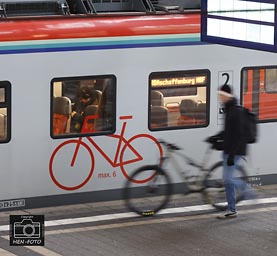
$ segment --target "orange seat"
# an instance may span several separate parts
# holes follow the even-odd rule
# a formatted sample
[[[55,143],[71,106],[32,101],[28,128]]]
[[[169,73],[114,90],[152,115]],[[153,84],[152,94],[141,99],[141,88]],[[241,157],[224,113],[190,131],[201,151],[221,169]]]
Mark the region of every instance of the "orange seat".
[[[196,120],[195,116],[196,112],[196,108],[197,104],[196,101],[195,101],[191,99],[184,99],[181,101],[180,108],[180,116],[178,119],[178,125],[192,125],[196,124]]]
[[[168,125],[168,112],[167,108],[160,106],[152,106],[151,109],[151,126],[152,128],[167,127]]]
[[[64,134],[66,131],[68,119],[68,116],[61,114],[53,113],[53,134],[55,135]]]
[[[65,97],[56,97],[54,98],[53,99],[53,110],[52,108],[53,116],[52,114],[53,120],[53,133],[54,135],[58,135],[66,133],[68,131],[69,123],[71,112],[71,102],[69,98]]]
[[[96,115],[98,107],[97,105],[90,105],[88,106],[87,106],[84,112],[85,121],[84,122],[82,128],[82,133],[87,133],[95,131],[95,125]]]
[[[151,93],[151,106],[164,106],[164,97],[162,93],[160,91],[152,90]]]
[[[207,109],[206,103],[198,103],[197,105],[196,112],[196,116],[195,116],[197,124],[205,124],[207,122],[206,118],[207,114],[207,110],[206,107]]]

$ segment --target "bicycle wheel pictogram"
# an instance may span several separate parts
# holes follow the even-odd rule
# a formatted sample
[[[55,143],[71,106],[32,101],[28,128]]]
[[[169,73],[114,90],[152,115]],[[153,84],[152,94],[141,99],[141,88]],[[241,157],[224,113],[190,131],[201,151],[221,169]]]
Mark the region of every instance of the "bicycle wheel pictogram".
[[[90,148],[87,144],[80,140],[69,140],[60,144],[54,151],[51,156],[49,164],[50,177],[57,186],[64,190],[76,190],[82,187],[91,179],[94,169],[95,162],[94,160],[94,156]]]
[[[144,177],[140,177],[140,179],[131,179],[130,177],[135,169],[143,165],[148,164],[161,164],[156,159],[162,159],[163,151],[161,146],[155,137],[147,134],[139,134],[130,138],[125,144],[122,149],[120,157],[120,165],[123,175],[128,179],[135,183],[143,183],[147,182],[153,178],[155,174],[150,175]],[[134,154],[133,149],[140,155],[134,160]]]

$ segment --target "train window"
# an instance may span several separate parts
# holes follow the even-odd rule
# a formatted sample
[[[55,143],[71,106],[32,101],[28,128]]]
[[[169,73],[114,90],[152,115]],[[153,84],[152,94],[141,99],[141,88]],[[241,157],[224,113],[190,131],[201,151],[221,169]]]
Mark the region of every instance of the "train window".
[[[277,67],[269,66],[271,67],[254,67],[244,68],[242,71],[242,79],[241,77],[242,84],[241,88],[242,94],[241,100],[243,105],[250,109],[257,114],[259,122],[277,121]]]
[[[116,81],[115,77],[111,75],[105,76],[84,77],[62,78],[56,78],[51,81],[51,135],[53,138],[62,137],[83,136],[105,134],[113,133],[115,130],[115,100]]]
[[[11,101],[10,97],[11,93],[10,94],[11,87],[10,83],[6,81],[1,81],[0,84],[0,143],[6,143],[10,141],[10,129],[11,115],[10,113]]]
[[[153,131],[159,130],[204,127],[208,125],[209,121],[209,99],[210,77],[210,72],[207,70],[196,70],[194,71],[183,71],[161,72],[151,73],[149,79],[149,129]]]
[[[277,68],[272,68],[274,69],[265,69],[265,91],[268,93],[277,93]]]

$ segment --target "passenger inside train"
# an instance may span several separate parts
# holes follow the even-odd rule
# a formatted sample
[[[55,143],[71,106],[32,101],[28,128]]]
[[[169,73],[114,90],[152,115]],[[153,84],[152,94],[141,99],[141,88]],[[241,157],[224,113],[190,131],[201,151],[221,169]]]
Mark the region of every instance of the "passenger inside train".
[[[114,78],[107,77],[103,78],[94,77],[90,79],[86,77],[82,78],[70,78],[54,79],[52,83],[52,131],[54,136],[81,134],[104,132],[111,133],[115,128],[115,91]]]
[[[72,108],[71,117],[71,121],[70,132],[76,133],[80,133],[84,122],[85,115],[86,115],[88,110],[87,107],[91,105],[98,105],[101,97],[101,91],[94,90],[94,87],[84,86],[79,88],[78,96],[76,102]]]

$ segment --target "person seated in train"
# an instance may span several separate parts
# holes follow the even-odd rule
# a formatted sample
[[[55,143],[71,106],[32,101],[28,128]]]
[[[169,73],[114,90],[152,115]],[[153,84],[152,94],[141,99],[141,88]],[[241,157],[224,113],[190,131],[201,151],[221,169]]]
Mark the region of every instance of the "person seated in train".
[[[94,90],[95,89],[87,86],[84,86],[79,89],[77,101],[72,107],[71,122],[71,132],[76,133],[80,133],[81,131],[84,120],[84,117],[85,109],[90,105],[98,104],[98,100],[93,92]]]

